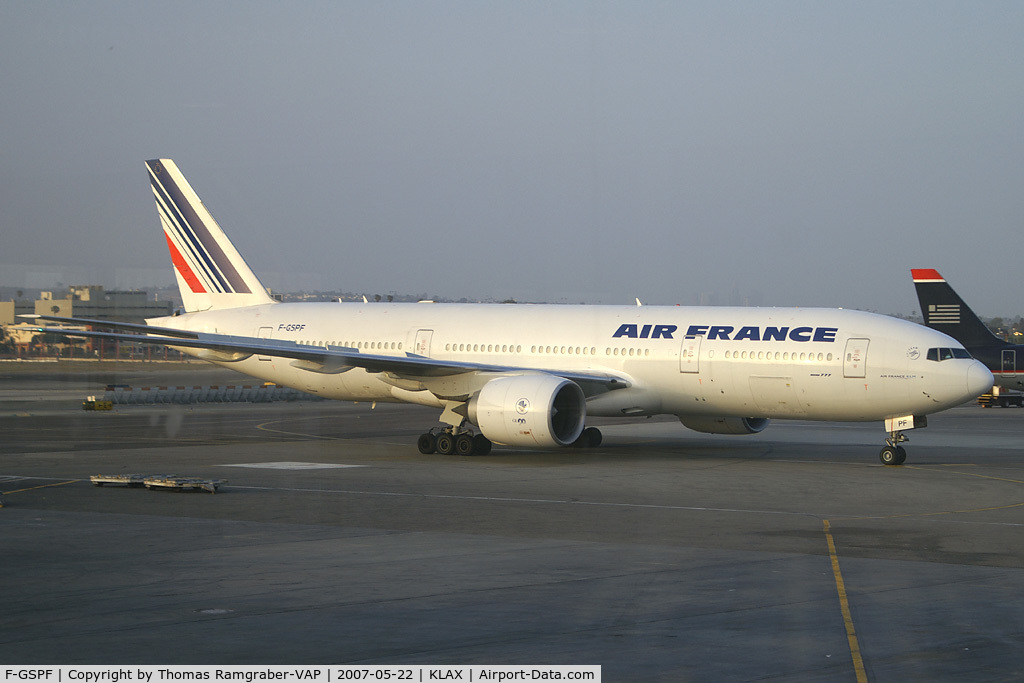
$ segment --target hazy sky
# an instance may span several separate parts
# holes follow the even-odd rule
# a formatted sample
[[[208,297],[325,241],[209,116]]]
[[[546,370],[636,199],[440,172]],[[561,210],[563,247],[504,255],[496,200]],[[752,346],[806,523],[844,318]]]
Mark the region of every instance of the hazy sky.
[[[0,2],[0,285],[33,285],[12,279],[93,278],[112,288],[173,281],[142,161],[156,157],[173,157],[267,286],[557,301],[692,303],[700,292],[742,292],[764,305],[839,306],[900,313],[918,310],[908,269],[936,266],[983,316],[1023,313],[1020,259],[1024,238],[1024,5],[1020,2],[258,2]]]

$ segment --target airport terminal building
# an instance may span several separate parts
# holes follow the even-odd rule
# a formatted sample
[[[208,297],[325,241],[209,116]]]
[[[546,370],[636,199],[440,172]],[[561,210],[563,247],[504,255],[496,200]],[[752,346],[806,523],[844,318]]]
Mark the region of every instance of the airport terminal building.
[[[3,341],[9,341],[5,348],[6,353],[21,356],[39,352],[50,353],[57,350],[74,354],[74,349],[70,349],[61,341],[44,339],[37,330],[38,326],[16,316],[29,314],[83,318],[124,322],[143,323],[145,319],[171,315],[175,304],[169,300],[156,300],[145,290],[117,291],[94,285],[73,285],[60,298],[51,291],[43,291],[37,300],[21,300],[0,302],[0,324],[3,328]],[[89,355],[98,354],[103,350],[84,339],[77,347]]]

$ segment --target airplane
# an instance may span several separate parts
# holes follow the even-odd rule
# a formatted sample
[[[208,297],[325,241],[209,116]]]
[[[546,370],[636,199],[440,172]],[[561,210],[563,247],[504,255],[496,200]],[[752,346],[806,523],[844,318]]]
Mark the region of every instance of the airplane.
[[[146,161],[158,213],[182,298],[184,313],[135,324],[38,316],[43,319],[113,328],[66,334],[163,345],[261,379],[333,399],[420,404],[440,411],[439,424],[417,438],[420,453],[483,455],[495,444],[528,449],[599,446],[602,432],[586,423],[588,417],[675,415],[687,428],[711,434],[750,434],[764,431],[772,418],[835,421],[884,421],[888,437],[879,457],[886,466],[905,462],[905,431],[926,426],[926,416],[970,400],[991,387],[992,373],[947,335],[907,321],[856,310],[803,308],[396,303],[278,302],[271,297],[171,159]]]
[[[925,322],[928,327],[946,333],[961,343],[970,354],[988,367],[994,375],[994,384],[1004,389],[1024,390],[1024,345],[1011,343],[1001,339],[991,332],[941,275],[934,269],[912,269],[911,273]],[[1018,366],[1018,357],[1022,362]]]

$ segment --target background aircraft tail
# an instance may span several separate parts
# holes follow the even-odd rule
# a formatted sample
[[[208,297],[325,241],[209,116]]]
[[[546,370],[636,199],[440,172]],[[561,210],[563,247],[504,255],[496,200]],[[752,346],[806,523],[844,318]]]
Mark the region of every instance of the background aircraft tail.
[[[167,158],[146,161],[156,203],[185,309],[190,312],[212,309],[233,308],[274,302],[258,279],[248,266],[172,160]]]
[[[994,335],[935,269],[912,269],[912,275],[925,323],[928,327],[945,333],[957,340],[967,348],[985,346],[1002,345],[1007,343]]]

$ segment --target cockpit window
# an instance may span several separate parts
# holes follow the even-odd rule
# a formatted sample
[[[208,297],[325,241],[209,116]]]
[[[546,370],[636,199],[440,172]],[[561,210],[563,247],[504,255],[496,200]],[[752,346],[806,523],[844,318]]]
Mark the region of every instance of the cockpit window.
[[[971,358],[970,354],[964,348],[929,348],[926,356],[927,360],[939,362],[950,359],[956,358],[960,359]]]

